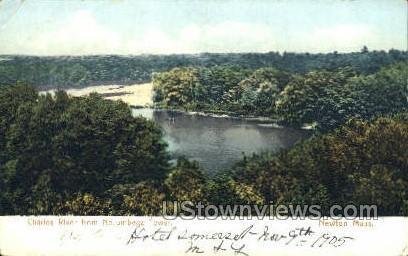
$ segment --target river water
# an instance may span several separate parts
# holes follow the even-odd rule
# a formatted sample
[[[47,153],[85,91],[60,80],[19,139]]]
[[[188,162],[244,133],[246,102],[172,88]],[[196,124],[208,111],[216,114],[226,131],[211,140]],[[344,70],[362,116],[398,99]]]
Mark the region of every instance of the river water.
[[[310,131],[275,126],[264,122],[240,119],[227,118],[188,114],[188,113],[148,109],[132,109],[135,116],[142,116],[154,121],[161,126],[164,132],[164,138],[169,145],[169,150],[174,158],[183,155],[192,160],[197,160],[206,173],[211,175],[223,170],[230,168],[235,162],[241,160],[244,154],[250,155],[264,151],[270,151],[275,152],[281,149],[290,147],[299,140],[306,138],[310,136]]]

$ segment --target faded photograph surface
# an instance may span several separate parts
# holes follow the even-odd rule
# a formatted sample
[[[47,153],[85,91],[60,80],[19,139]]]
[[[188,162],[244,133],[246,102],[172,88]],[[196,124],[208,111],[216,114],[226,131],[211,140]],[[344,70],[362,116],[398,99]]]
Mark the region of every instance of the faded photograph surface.
[[[358,226],[373,227],[371,222],[358,223],[357,218],[408,217],[408,68],[407,35],[408,3],[404,0],[306,0],[302,1],[230,0],[224,1],[148,0],[71,0],[0,0],[0,216],[71,216],[161,216],[164,221],[194,219],[234,219],[243,217],[247,220],[346,218]],[[32,225],[47,225],[43,219],[30,219]],[[249,255],[244,249],[235,248],[231,253]],[[338,225],[326,219],[320,226]],[[340,240],[329,239],[336,248]],[[200,253],[194,247],[187,253]]]

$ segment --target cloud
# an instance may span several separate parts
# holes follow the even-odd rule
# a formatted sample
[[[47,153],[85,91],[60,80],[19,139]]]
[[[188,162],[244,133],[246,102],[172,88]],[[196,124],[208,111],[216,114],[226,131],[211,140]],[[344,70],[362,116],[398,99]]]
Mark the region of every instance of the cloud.
[[[120,45],[119,39],[116,33],[105,28],[97,22],[92,13],[87,11],[79,11],[75,13],[64,23],[60,27],[53,31],[48,31],[39,35],[32,40],[31,47],[32,49],[40,54],[52,55],[55,54],[76,54],[99,53],[108,52],[117,49]]]
[[[201,29],[197,27],[195,33],[196,37],[191,43],[197,46],[201,51],[205,51],[205,47],[217,52],[224,51],[238,52],[241,51],[248,52],[252,51],[263,52],[274,50],[275,44],[274,34],[271,28],[265,25],[259,24],[232,22],[219,23],[215,26],[206,26]],[[186,34],[185,30],[183,34]]]
[[[136,38],[128,45],[127,50],[131,52],[164,53],[186,53],[209,52],[235,52],[256,51],[261,52],[273,49],[273,41],[271,29],[265,26],[254,24],[250,24],[235,22],[225,22],[210,26],[211,25],[199,26],[194,24],[182,27],[173,37],[159,30],[150,30],[145,32],[142,37]]]
[[[260,24],[245,23],[229,21],[211,25],[199,26],[195,24],[186,25],[170,33],[157,28],[149,28],[129,36],[129,32],[122,34],[99,23],[91,12],[81,10],[73,14],[56,29],[38,34],[34,35],[30,40],[20,44],[20,50],[25,49],[35,54],[46,55],[70,55],[93,54],[137,54],[146,53],[159,54],[182,53],[215,52],[248,52],[252,51],[263,52],[273,50],[274,44],[271,27]]]
[[[308,31],[295,31],[279,34],[269,25],[259,23],[228,21],[210,25],[187,24],[168,31],[155,27],[139,28],[138,32],[125,31],[120,29],[114,29],[99,22],[91,11],[79,10],[68,17],[53,29],[47,31],[41,30],[27,38],[18,41],[14,44],[6,43],[3,51],[15,53],[46,55],[73,55],[96,54],[140,54],[144,53],[157,54],[216,52],[248,52],[291,51],[325,52],[338,51],[359,51],[364,44],[371,49],[376,48],[371,46],[379,46],[392,45],[373,28],[363,24],[345,24],[323,27],[317,27]]]

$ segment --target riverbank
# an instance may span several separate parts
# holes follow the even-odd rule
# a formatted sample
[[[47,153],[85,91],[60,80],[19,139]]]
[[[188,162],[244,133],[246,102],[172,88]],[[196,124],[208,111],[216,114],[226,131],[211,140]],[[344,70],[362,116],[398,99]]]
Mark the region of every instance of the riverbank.
[[[286,127],[279,124],[279,120],[275,118],[260,116],[240,114],[228,111],[216,110],[191,111],[179,108],[156,108],[153,101],[153,87],[151,83],[144,83],[146,84],[122,85],[109,85],[91,86],[79,89],[74,88],[65,90],[70,95],[76,97],[86,96],[92,93],[97,93],[106,99],[113,100],[120,100],[128,104],[134,109],[147,108],[155,109],[159,111],[167,111],[191,115],[217,118],[238,119],[263,123],[263,125],[278,128]],[[311,130],[315,128],[310,125],[300,128],[302,129]],[[44,92],[52,93],[56,90],[49,90]]]
[[[152,107],[153,103],[152,99],[153,95],[152,84],[150,83],[144,83],[146,84],[123,85],[109,85],[91,86],[79,89],[66,89],[65,91],[70,95],[76,97],[86,96],[92,93],[98,93],[103,97],[107,99],[114,100],[120,100],[128,104],[133,107],[139,108],[144,107]],[[56,90],[48,90],[47,92],[53,93]]]
[[[198,116],[229,119],[252,121],[262,123],[258,125],[265,127],[282,128],[297,128],[293,127],[287,126],[280,124],[278,118],[273,118],[260,116],[246,115],[237,114],[232,112],[220,111],[190,111],[181,109],[159,108],[150,108],[158,111],[162,111],[180,113],[187,115]],[[316,124],[305,124],[297,129],[305,130],[313,130],[316,128]],[[137,109],[141,107],[132,107]]]
[[[232,112],[220,111],[190,111],[182,109],[162,108],[156,108],[156,110],[174,112],[179,113],[183,113],[188,115],[192,115],[210,117],[218,118],[235,119],[241,119],[251,121],[264,122],[271,123],[269,122],[277,123],[278,121],[277,119],[266,117],[249,115],[245,115],[237,114]]]

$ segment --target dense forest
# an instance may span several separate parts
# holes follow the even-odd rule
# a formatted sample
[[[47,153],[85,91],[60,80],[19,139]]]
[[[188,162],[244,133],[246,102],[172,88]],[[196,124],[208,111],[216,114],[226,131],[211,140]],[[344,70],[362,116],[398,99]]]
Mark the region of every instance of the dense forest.
[[[273,68],[261,68],[253,71],[235,66],[218,66],[210,68],[176,68],[166,72],[157,73],[153,76],[154,100],[157,106],[167,108],[181,108],[186,110],[201,111],[226,112],[230,114],[237,114],[263,116],[272,118],[286,125],[300,127],[306,124],[312,125],[322,131],[328,131],[338,127],[352,117],[367,119],[383,114],[394,113],[408,108],[407,96],[408,62],[402,62],[381,68],[375,73],[367,75],[361,74],[349,67],[344,67],[333,70],[320,70],[307,72],[303,75],[293,74]]]
[[[262,199],[279,204],[316,204],[321,205],[323,209],[328,209],[330,205],[337,203],[341,205],[352,204],[357,205],[376,204],[380,215],[408,215],[408,113],[405,112],[388,117],[380,117],[370,121],[363,121],[359,119],[351,119],[341,127],[327,134],[313,137],[286,151],[275,154],[267,153],[246,158],[235,166],[232,171],[232,179],[239,184],[250,186],[261,195]]]
[[[152,122],[140,117],[133,117],[129,106],[123,103],[106,100],[95,94],[86,97],[74,98],[61,91],[52,96],[40,94],[33,87],[22,85],[4,86],[0,93],[0,214],[32,214],[125,215],[160,215],[163,200],[191,201],[217,205],[234,204],[248,204],[257,205],[272,202],[276,204],[318,204],[324,207],[333,204],[377,204],[381,215],[408,215],[408,112],[403,110],[397,113],[375,118],[369,121],[355,118],[346,121],[341,127],[322,135],[317,135],[287,150],[274,154],[267,153],[244,158],[231,169],[212,178],[205,176],[196,162],[181,158],[175,164],[171,164],[161,130]]]
[[[384,51],[369,51],[365,46],[360,52],[350,53],[339,53],[335,52],[326,54],[292,53],[285,52],[281,53],[277,52],[261,53],[205,53],[193,55],[150,55],[128,56],[70,56],[48,57],[24,56],[0,56],[0,84],[15,84],[18,80],[42,89],[52,88],[79,88],[91,85],[110,84],[131,84],[149,82],[153,73],[166,71],[178,67],[208,67],[230,65],[253,70],[265,67],[271,67],[291,73],[303,74],[310,71],[323,69],[334,70],[340,67],[349,66],[359,73],[370,74],[379,70],[383,66],[408,59],[408,52],[396,50]]]

